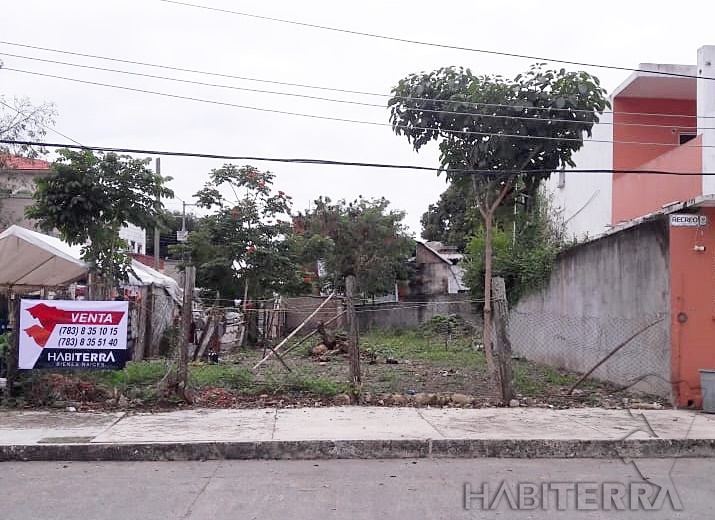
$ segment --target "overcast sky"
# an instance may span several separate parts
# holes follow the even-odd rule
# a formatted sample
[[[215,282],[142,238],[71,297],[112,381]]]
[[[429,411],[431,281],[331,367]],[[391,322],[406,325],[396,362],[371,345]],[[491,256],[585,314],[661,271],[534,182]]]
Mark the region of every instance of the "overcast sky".
[[[385,105],[393,86],[406,75],[452,65],[470,67],[475,73],[513,76],[529,68],[533,60],[423,46],[331,31],[151,0],[53,1],[43,0],[1,0],[0,9],[0,57],[6,68],[0,71],[0,92],[6,96],[28,96],[36,103],[52,100],[60,111],[55,129],[84,145],[283,158],[307,158],[438,167],[437,146],[416,154],[405,139],[392,134]],[[358,2],[274,0],[253,1],[193,0],[194,4],[256,15],[425,42],[590,63],[634,67],[643,62],[695,64],[697,47],[714,43],[711,1],[695,0],[683,8],[672,2],[561,2],[455,0],[451,2],[364,0]],[[444,178],[430,172],[253,162],[256,167],[276,173],[276,187],[293,196],[294,210],[302,210],[319,195],[348,199],[383,196],[409,215],[405,222],[418,237],[420,216],[445,188]],[[161,172],[174,178],[169,186],[187,203],[206,180],[208,172],[225,161],[164,157]],[[76,67],[14,57],[10,54],[236,87],[290,93],[378,105],[370,106],[191,84]],[[24,48],[7,44],[21,44],[256,79],[260,82],[189,73]],[[200,102],[21,73],[9,68],[249,107],[259,110]],[[610,93],[629,73],[602,68],[562,65],[571,70],[582,69],[598,76]],[[375,94],[362,95],[281,85],[272,82],[292,83]],[[273,113],[265,109],[370,123],[349,122]],[[166,201],[168,209],[181,209],[180,201]],[[49,131],[47,141],[68,141]]]

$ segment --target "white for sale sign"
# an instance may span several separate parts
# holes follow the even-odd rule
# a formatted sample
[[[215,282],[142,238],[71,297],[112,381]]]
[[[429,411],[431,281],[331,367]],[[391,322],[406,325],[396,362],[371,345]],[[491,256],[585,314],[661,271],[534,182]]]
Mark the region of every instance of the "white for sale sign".
[[[128,301],[95,301],[35,300],[23,299],[20,306],[19,349],[19,369],[122,369],[126,363]]]

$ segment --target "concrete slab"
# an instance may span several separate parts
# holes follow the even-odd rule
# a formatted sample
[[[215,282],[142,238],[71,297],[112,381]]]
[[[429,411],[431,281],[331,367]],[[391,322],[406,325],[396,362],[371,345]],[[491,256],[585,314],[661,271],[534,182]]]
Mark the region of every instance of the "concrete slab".
[[[0,413],[0,445],[7,445],[49,443],[63,444],[81,442],[94,438],[109,428],[124,416],[124,412],[112,413],[86,413],[42,411],[7,411]]]
[[[277,414],[277,419],[273,439],[283,441],[306,440],[387,440],[412,439],[429,439],[441,436],[439,431],[421,417],[416,408],[354,407],[331,407],[324,408],[280,409]]]
[[[630,410],[578,409],[558,410],[531,408],[510,409],[421,409],[419,413],[427,421],[446,439],[536,439],[557,440],[561,439],[582,440],[615,440],[627,438],[635,439],[652,437],[649,431],[649,425],[658,439],[715,439],[715,417],[687,410]]]
[[[195,409],[153,414],[143,413],[128,416],[108,430],[93,439],[92,443],[181,443],[221,441],[225,442],[270,440],[274,426],[276,413],[274,409],[245,409],[239,410],[223,409],[217,410]]]

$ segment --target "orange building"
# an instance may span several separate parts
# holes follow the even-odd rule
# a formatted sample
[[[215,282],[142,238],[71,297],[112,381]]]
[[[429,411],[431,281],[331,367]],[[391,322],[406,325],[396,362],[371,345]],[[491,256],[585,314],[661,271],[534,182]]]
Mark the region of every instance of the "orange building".
[[[612,109],[605,132],[613,138],[599,141],[603,149],[600,166],[610,158],[612,173],[598,177],[569,172],[553,190],[568,220],[570,211],[575,217],[570,223],[572,234],[593,237],[611,236],[646,221],[660,220],[666,228],[669,280],[669,301],[663,303],[670,316],[671,398],[678,406],[697,405],[701,402],[699,369],[715,369],[715,46],[705,46],[698,50],[696,65],[664,65],[644,64],[614,91],[611,97]],[[588,200],[591,205],[585,212],[581,202],[592,192],[602,195]],[[577,160],[577,168],[593,168],[592,163]],[[584,149],[596,145],[586,142]],[[610,223],[603,222],[610,215]]]

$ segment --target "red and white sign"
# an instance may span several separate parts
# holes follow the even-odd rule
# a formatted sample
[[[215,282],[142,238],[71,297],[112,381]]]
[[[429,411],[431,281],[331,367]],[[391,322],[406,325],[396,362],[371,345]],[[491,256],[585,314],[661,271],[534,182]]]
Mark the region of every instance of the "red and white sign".
[[[20,307],[19,351],[19,369],[45,368],[50,369],[122,369],[126,363],[128,301],[23,300]]]

